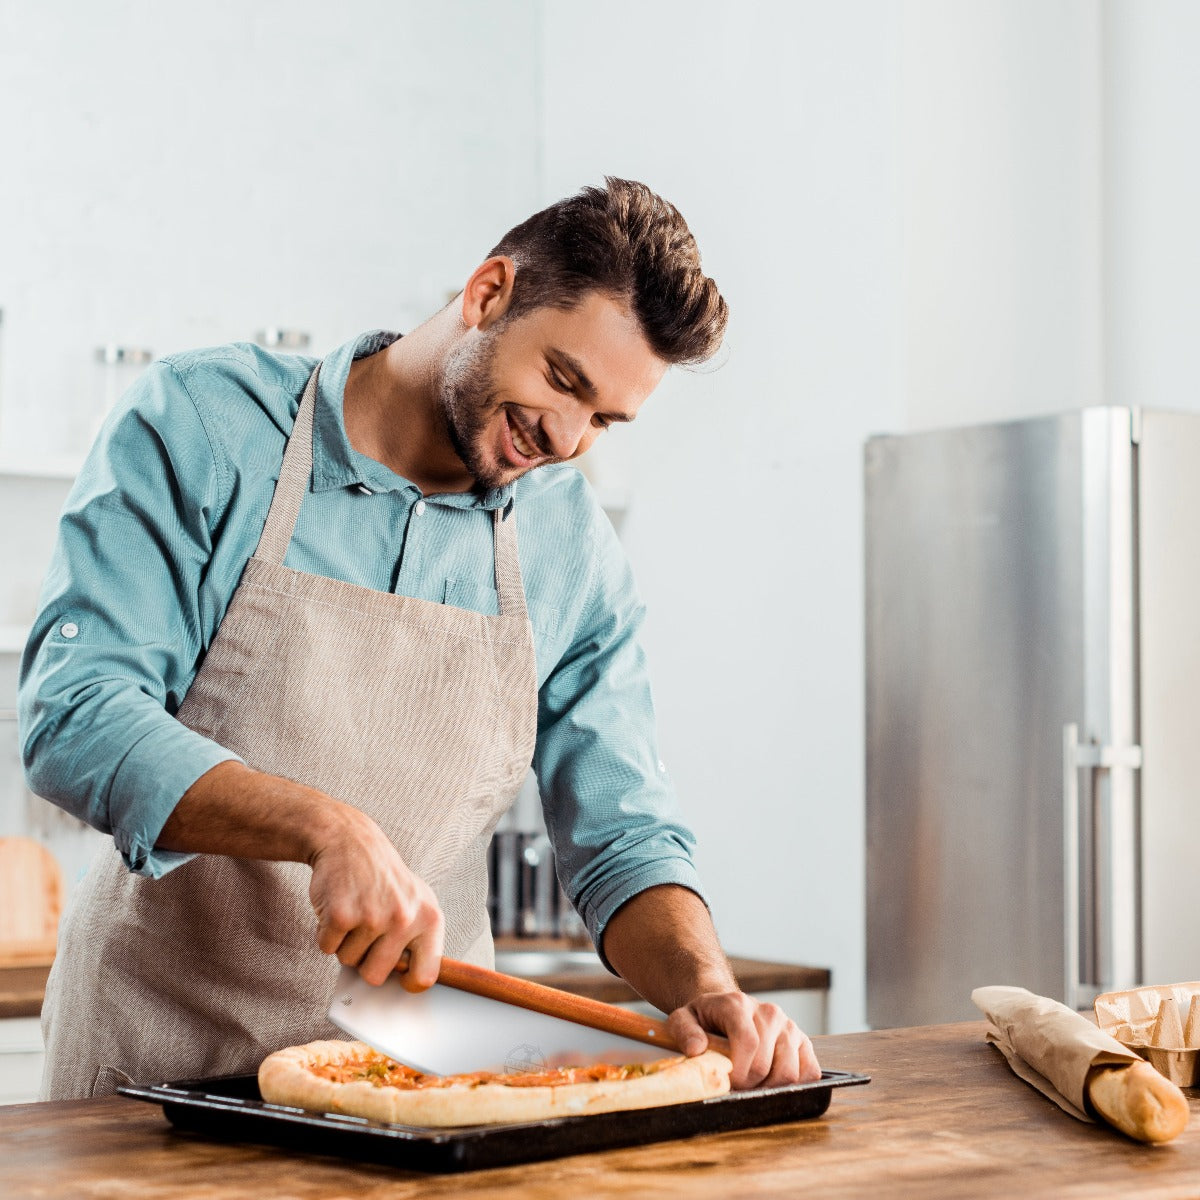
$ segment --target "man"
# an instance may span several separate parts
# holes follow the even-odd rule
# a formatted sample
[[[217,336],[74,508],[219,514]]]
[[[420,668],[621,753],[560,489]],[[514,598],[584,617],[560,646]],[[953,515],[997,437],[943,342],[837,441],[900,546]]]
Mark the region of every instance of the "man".
[[[115,848],[92,865],[65,920],[44,1011],[47,1098],[105,1093],[123,1078],[159,1079],[253,1070],[268,1051],[334,1033],[325,1018],[339,960],[380,984],[408,951],[408,986],[433,984],[442,954],[489,963],[485,847],[533,759],[564,884],[607,962],[664,1012],[689,1054],[704,1050],[704,1029],[726,1033],[734,1048],[733,1086],[787,1083],[820,1073],[808,1039],[776,1008],[741,995],[718,944],[691,858],[691,843],[654,748],[653,717],[638,631],[642,613],[617,539],[578,473],[565,467],[613,423],[630,422],[670,365],[707,359],[722,340],[727,310],[679,213],[641,184],[613,179],[541,211],[506,235],[452,303],[407,336],[369,333],[317,363],[238,345],[171,357],[146,373],[106,425],[70,497],[20,680],[23,747],[30,787],[113,835]]]

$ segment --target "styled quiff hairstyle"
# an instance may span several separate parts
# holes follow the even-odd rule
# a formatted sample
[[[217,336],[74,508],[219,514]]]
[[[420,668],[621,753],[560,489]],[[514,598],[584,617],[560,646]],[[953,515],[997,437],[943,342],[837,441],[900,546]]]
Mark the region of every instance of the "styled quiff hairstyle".
[[[603,292],[628,305],[655,355],[670,364],[697,364],[710,358],[721,345],[728,317],[728,308],[714,281],[703,273],[698,245],[678,210],[641,183],[607,176],[604,187],[588,187],[538,212],[508,232],[490,254],[510,256],[516,266],[513,288],[505,319],[513,319],[541,307],[574,308],[588,293]]]

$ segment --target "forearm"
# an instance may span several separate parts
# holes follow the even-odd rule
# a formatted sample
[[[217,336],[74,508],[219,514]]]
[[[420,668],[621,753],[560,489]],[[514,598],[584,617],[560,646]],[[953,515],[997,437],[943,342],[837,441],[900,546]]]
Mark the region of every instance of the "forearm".
[[[706,1031],[724,1033],[732,1049],[731,1085],[736,1089],[761,1086],[776,1086],[816,1079],[822,1074],[810,1041],[777,1006],[742,994],[718,942],[707,908],[698,896],[684,888],[668,885],[642,891],[619,909],[606,926],[602,945],[609,962],[648,1000],[667,1014],[674,1042],[688,1055],[700,1054],[707,1045]]]
[[[339,826],[345,824],[353,810],[318,790],[250,768],[237,761],[225,761],[208,770],[183,795],[163,826],[157,849],[277,861],[311,862],[318,849],[335,839]]]
[[[232,762],[222,762],[201,776],[183,795],[163,828],[157,845],[160,849],[309,864],[313,868],[309,894],[318,923],[317,946],[357,969],[370,983],[381,984],[408,950],[411,956],[405,984],[419,990],[436,981],[443,943],[443,919],[433,890],[409,870],[390,841],[368,815],[315,789]]]
[[[707,906],[692,890],[674,885],[661,885],[642,891],[621,906],[608,922],[603,935],[603,950],[610,964],[647,1000],[667,1014],[704,994],[736,991],[738,986],[719,943]]]

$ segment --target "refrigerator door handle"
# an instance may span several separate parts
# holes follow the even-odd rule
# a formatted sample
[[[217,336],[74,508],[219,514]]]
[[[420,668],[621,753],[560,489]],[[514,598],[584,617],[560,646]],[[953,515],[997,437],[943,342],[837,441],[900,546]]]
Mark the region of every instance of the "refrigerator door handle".
[[[1063,730],[1063,887],[1064,913],[1064,1003],[1072,1009],[1080,1008],[1080,912],[1081,904],[1079,870],[1079,793],[1076,760],[1078,745],[1078,725],[1066,724]]]
[[[1086,900],[1082,893],[1079,868],[1080,858],[1080,819],[1078,773],[1082,767],[1096,771],[1117,768],[1140,769],[1143,761],[1141,746],[1114,747],[1079,742],[1078,725],[1071,723],[1063,727],[1063,835],[1065,1002],[1072,1009],[1088,1006],[1103,987],[1094,980],[1085,981],[1080,978],[1081,925],[1080,914]],[[1111,902],[1106,906],[1094,894],[1089,898],[1094,911],[1106,907],[1111,910]],[[1096,827],[1089,821],[1094,841]],[[1089,853],[1094,856],[1094,844]]]

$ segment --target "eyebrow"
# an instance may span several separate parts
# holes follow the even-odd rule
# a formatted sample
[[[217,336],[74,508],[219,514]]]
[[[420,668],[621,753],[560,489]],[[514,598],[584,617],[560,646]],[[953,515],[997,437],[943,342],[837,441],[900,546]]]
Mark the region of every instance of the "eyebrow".
[[[587,375],[582,366],[572,355],[558,348],[551,348],[548,352],[548,356],[556,360],[556,364],[574,376],[580,387],[590,399],[596,400],[598,395],[596,387]],[[601,414],[614,421],[623,422],[631,422],[635,419],[633,415],[620,412],[606,412]]]

